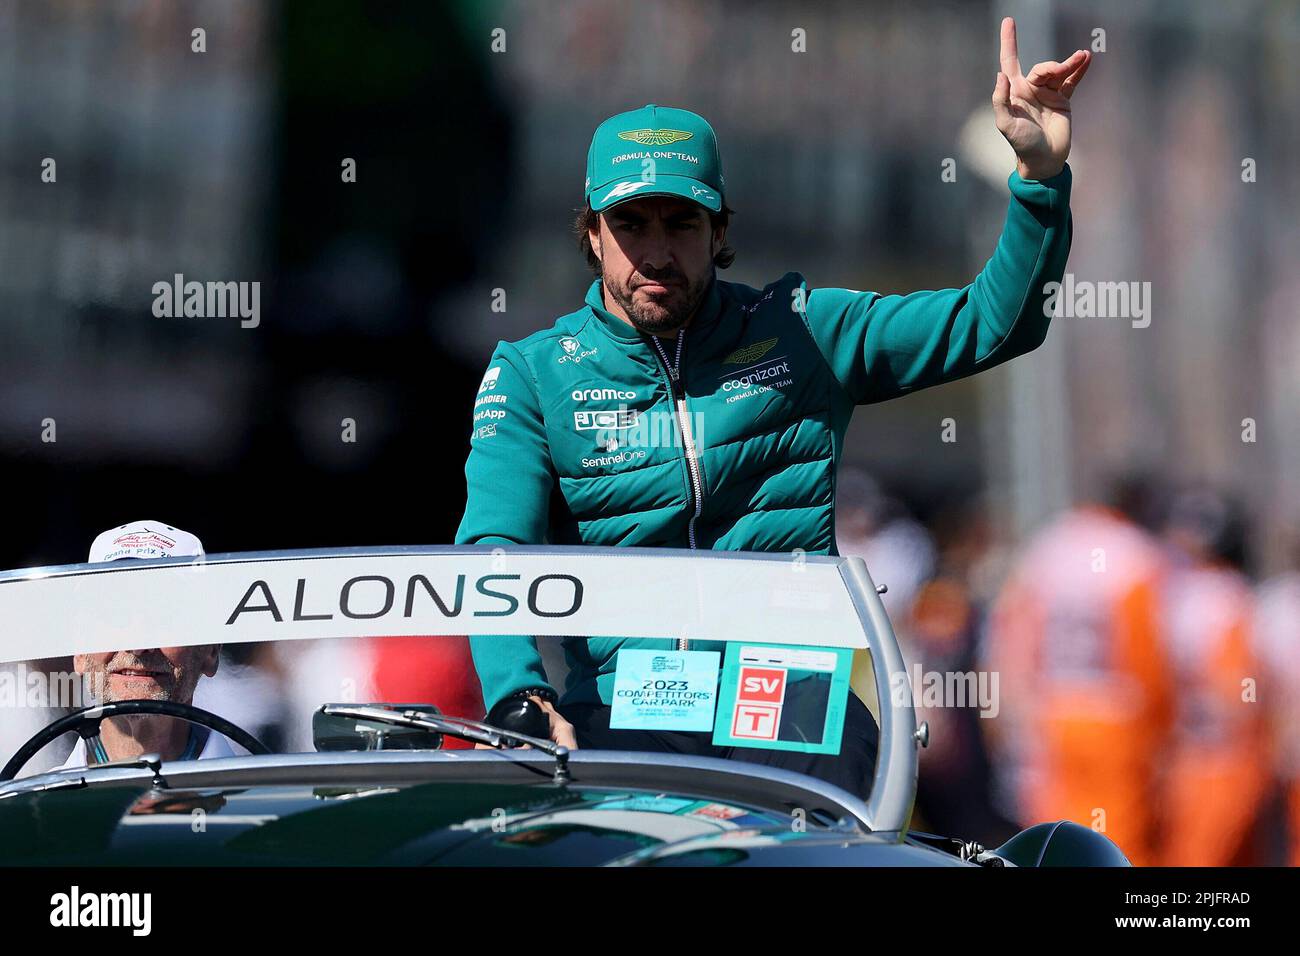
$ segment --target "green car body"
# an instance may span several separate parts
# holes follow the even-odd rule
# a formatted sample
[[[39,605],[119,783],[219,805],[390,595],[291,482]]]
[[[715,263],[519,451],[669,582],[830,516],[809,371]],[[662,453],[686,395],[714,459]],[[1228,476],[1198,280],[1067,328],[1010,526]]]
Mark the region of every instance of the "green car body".
[[[854,819],[855,801],[849,795],[805,778],[713,760],[686,760],[650,754],[603,754],[589,762],[571,757],[572,780],[556,784],[545,754],[389,751],[248,757],[166,763],[156,777],[149,769],[124,767],[62,772],[19,781],[31,789],[0,795],[0,865],[89,866],[799,866],[1126,865],[1118,849],[1104,837],[1074,824],[1045,824],[1024,832],[996,852],[980,852],[959,840],[896,832],[870,833]]]

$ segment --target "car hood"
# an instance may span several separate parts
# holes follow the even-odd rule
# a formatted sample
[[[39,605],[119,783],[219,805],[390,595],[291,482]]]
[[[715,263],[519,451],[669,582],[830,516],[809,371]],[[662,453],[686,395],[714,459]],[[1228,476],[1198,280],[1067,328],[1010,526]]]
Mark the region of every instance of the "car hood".
[[[809,825],[786,814],[686,795],[600,787],[427,782],[401,785],[277,785],[155,790],[135,784],[96,788],[55,789],[17,794],[0,802],[0,861],[10,864],[78,865],[93,864],[186,866],[331,865],[734,865],[738,864],[961,865],[939,851],[898,842],[895,836]]]

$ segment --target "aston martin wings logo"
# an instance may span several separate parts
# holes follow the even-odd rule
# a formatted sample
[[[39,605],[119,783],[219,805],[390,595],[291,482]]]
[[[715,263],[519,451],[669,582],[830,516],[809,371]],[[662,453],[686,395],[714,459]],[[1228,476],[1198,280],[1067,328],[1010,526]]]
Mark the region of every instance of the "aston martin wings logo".
[[[774,337],[742,347],[734,351],[724,360],[724,364],[736,364],[743,365],[758,361],[772,349],[778,343],[778,338]]]
[[[631,141],[643,145],[659,146],[666,145],[689,139],[694,135],[690,132],[671,129],[639,129],[620,132],[618,135],[620,139]]]

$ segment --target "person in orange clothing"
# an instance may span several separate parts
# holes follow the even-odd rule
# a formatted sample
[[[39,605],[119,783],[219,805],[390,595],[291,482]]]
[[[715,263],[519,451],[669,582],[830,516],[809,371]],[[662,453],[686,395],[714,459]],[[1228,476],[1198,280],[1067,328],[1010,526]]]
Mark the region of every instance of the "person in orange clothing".
[[[1292,555],[1290,567],[1260,586],[1254,621],[1256,647],[1263,673],[1260,683],[1262,699],[1266,702],[1272,729],[1275,776],[1279,784],[1287,820],[1288,840],[1285,861],[1288,865],[1300,867],[1300,531],[1292,535],[1291,545]],[[1267,863],[1282,862],[1268,859]]]
[[[1238,569],[1244,537],[1241,519],[1224,497],[1207,490],[1194,490],[1175,498],[1164,533],[1173,555],[1173,567],[1166,584],[1164,605],[1166,632],[1177,688],[1173,745],[1167,756],[1160,863],[1171,866],[1220,866],[1255,863],[1251,836],[1273,783],[1266,713],[1257,697],[1261,672],[1253,649],[1251,585]]]
[[[1117,507],[1080,506],[1063,514],[1035,535],[1018,556],[992,611],[985,647],[985,664],[1000,677],[999,716],[982,722],[996,760],[1011,772],[1009,787],[1021,825],[1064,818],[1094,828],[1111,838],[1136,866],[1156,862],[1158,755],[1166,748],[1170,723],[1171,678],[1160,636],[1159,602],[1166,561],[1156,541],[1133,520],[1135,485],[1123,485],[1110,498]]]

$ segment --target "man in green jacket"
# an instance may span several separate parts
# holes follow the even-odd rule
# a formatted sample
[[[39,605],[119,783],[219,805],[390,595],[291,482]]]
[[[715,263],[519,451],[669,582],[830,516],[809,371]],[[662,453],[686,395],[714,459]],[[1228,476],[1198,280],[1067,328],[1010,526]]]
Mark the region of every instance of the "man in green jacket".
[[[1017,153],[1006,222],[995,252],[973,283],[962,288],[897,296],[809,286],[792,272],[759,289],[717,280],[714,269],[730,265],[724,179],[713,129],[695,113],[652,105],[614,116],[598,126],[589,149],[581,245],[597,275],[581,308],[519,342],[498,344],[478,392],[467,469],[468,503],[455,540],[461,545],[584,544],[834,554],[834,477],[852,409],[973,374],[1036,348],[1047,334],[1044,285],[1062,278],[1070,242],[1070,96],[1090,65],[1087,51],[1020,72],[1013,20],[1003,21],[1001,67],[992,97],[996,125]],[[562,702],[549,683],[534,638],[485,636],[470,641],[487,708],[513,697],[530,697],[547,712],[553,740],[568,745],[650,749],[727,756],[800,770],[866,794],[878,735],[869,713],[851,694],[839,758],[769,750],[712,748],[708,734],[609,729],[610,706],[619,648],[673,648],[671,639],[565,639],[570,675]],[[675,441],[656,441],[668,421]],[[721,645],[692,641],[693,649],[718,649]]]

